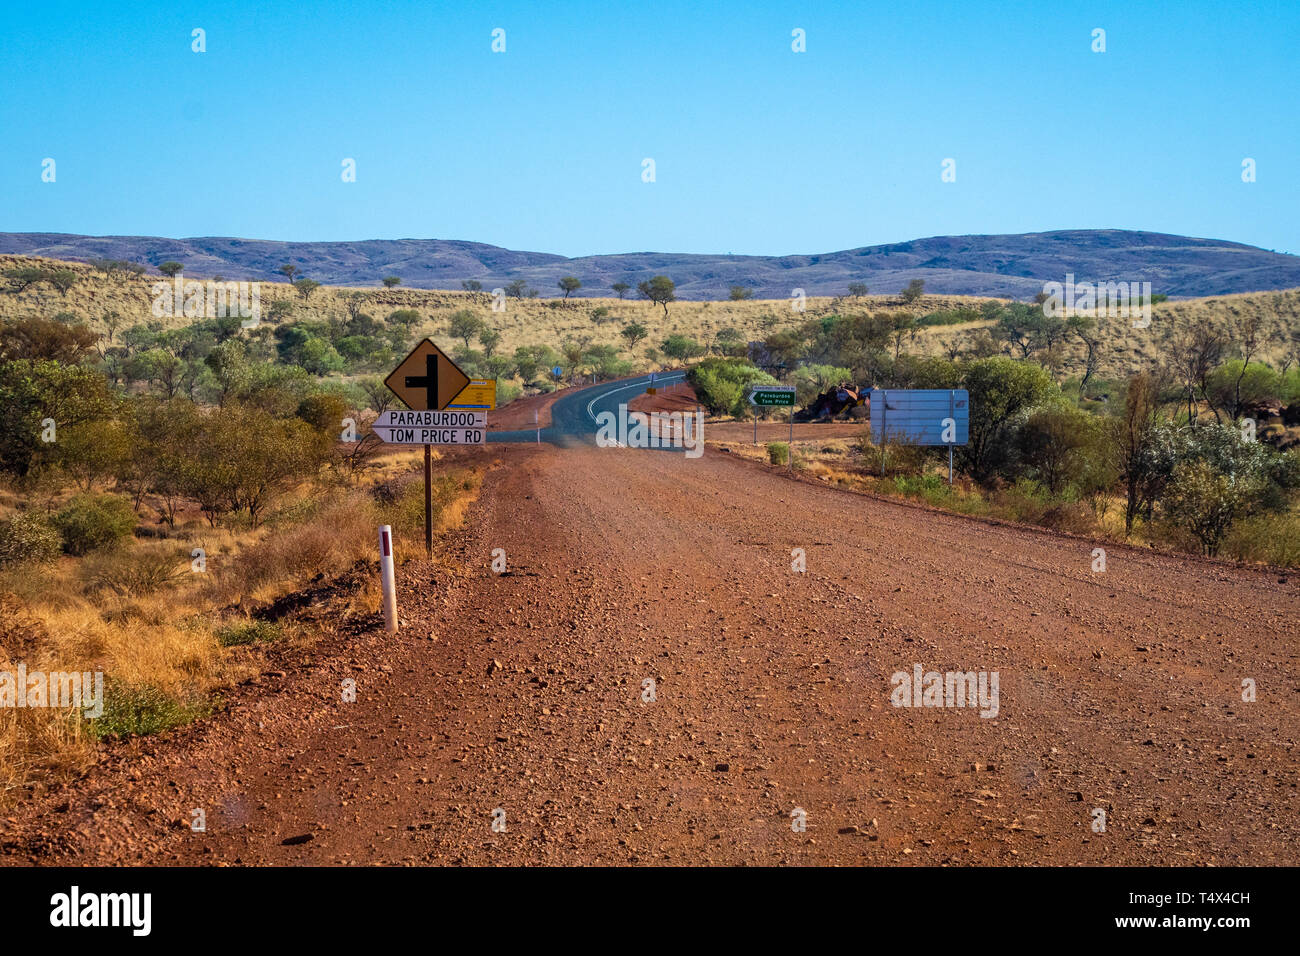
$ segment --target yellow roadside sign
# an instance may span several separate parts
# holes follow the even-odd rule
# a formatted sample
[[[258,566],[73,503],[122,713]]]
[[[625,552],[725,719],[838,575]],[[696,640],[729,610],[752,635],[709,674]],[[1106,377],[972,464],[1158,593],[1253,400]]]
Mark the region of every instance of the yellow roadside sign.
[[[429,339],[424,339],[414,349],[385,380],[385,385],[412,410],[441,410],[446,408],[470,382],[469,377]]]
[[[446,408],[454,409],[492,410],[496,408],[496,379],[487,380],[471,379],[468,383]]]

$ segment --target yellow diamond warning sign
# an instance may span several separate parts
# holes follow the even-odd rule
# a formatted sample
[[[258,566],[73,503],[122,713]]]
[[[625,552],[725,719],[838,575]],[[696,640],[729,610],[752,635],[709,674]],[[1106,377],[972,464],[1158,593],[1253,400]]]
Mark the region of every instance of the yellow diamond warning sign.
[[[444,410],[470,382],[469,377],[430,340],[424,339],[414,349],[385,380],[386,386],[412,410]]]

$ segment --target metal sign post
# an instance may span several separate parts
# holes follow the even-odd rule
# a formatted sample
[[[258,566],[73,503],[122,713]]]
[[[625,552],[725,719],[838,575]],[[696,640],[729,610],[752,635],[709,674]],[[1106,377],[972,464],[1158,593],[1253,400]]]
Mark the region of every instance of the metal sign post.
[[[423,444],[424,454],[425,527],[426,555],[432,558],[432,444],[482,444],[485,438],[486,412],[461,412],[439,417],[438,412],[453,404],[471,383],[471,379],[429,339],[423,339],[385,380],[387,387],[415,413],[419,412],[425,415],[386,411],[371,429],[377,433],[386,429],[388,443]],[[488,381],[480,379],[467,400],[476,404],[495,406],[495,383],[491,400],[485,395]],[[457,415],[474,417],[473,425],[479,425],[478,414],[483,416],[480,428],[464,427],[471,423],[453,419]],[[381,539],[387,540],[391,557],[391,532],[386,527],[381,533]]]
[[[884,436],[887,434],[885,426],[888,406],[884,390],[881,390],[881,424],[882,440],[880,445],[881,457],[881,477],[883,478],[885,474],[885,463],[887,452],[887,447],[884,441]]]
[[[793,453],[793,408],[795,404],[795,387],[791,386],[755,384],[751,386],[746,399],[755,410],[754,427],[754,443],[757,444],[757,407],[778,407],[785,406],[789,408],[790,428],[787,459],[788,470],[792,471]]]
[[[431,491],[432,473],[431,445],[426,443],[424,447],[424,481],[425,503],[425,540],[427,557],[432,558],[432,495]]]
[[[952,486],[953,482],[953,443],[950,442],[948,447],[949,457],[949,485]],[[955,391],[950,390],[950,400],[949,417],[955,419]]]

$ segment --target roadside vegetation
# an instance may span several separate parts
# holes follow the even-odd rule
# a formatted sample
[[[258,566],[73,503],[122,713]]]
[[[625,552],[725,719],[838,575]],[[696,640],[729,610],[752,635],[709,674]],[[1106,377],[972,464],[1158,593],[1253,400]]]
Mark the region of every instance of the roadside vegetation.
[[[255,362],[236,332],[225,338],[199,322],[187,339],[210,344],[189,380],[160,373],[141,379],[114,369],[87,328],[33,316],[0,324],[0,670],[103,672],[105,683],[104,713],[97,718],[55,707],[0,708],[0,796],[84,768],[101,739],[167,730],[219,708],[223,689],[261,670],[264,655],[280,646],[373,627],[377,619],[376,527],[393,524],[401,560],[422,552],[423,489],[413,478],[417,452],[385,453],[364,427],[369,411],[349,403],[350,393],[294,365]],[[435,477],[435,510],[440,528],[453,528],[477,489],[478,475],[465,469],[443,469]],[[309,595],[310,601],[282,600],[286,595]]]
[[[1109,342],[1092,319],[1050,319],[1037,304],[1010,303],[981,310],[990,327],[949,356],[913,352],[921,327],[946,323],[946,315],[906,316],[864,313],[825,316],[770,335],[747,359],[705,360],[688,375],[703,403],[716,415],[749,417],[735,392],[744,383],[775,378],[796,386],[802,405],[822,390],[846,382],[874,388],[963,388],[971,394],[970,442],[955,449],[956,484],[947,485],[947,449],[875,445],[866,426],[858,442],[809,442],[809,450],[795,450],[795,465],[827,479],[921,500],[951,510],[1030,523],[1086,535],[1289,567],[1300,566],[1300,358],[1295,333],[1298,315],[1245,313],[1218,321],[1203,317],[1178,330],[1150,330],[1167,341],[1160,361],[1123,378],[1099,374]],[[1067,374],[1060,360],[1062,345],[1069,336],[1086,343],[1090,358],[1079,374]],[[850,413],[865,419],[864,407]]]

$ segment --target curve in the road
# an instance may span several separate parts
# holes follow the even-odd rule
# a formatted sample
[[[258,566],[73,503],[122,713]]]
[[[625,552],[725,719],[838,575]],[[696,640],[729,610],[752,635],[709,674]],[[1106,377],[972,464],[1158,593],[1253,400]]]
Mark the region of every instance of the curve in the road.
[[[577,390],[557,400],[551,407],[552,424],[540,431],[541,440],[552,444],[567,445],[577,442],[594,443],[597,427],[597,416],[606,410],[617,415],[618,406],[648,388],[651,381],[648,375],[629,380],[622,380],[600,384]],[[536,442],[539,436],[536,428],[488,433],[488,442]],[[684,371],[656,373],[654,382],[656,386],[672,385],[685,379]]]

